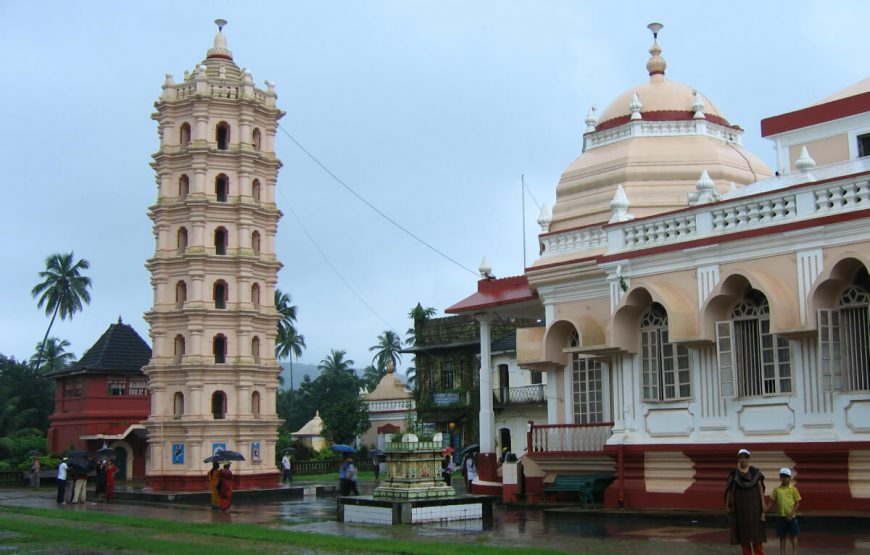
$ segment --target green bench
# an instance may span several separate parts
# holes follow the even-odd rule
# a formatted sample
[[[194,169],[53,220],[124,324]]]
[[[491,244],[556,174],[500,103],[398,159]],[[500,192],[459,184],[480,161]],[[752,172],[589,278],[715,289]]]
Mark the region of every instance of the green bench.
[[[582,476],[574,475],[557,475],[555,480],[550,484],[544,486],[544,493],[571,492],[576,492],[579,496],[580,500],[585,504],[592,504],[598,499],[603,499],[603,494],[606,489],[615,478],[612,474],[599,474],[597,475],[586,475]]]

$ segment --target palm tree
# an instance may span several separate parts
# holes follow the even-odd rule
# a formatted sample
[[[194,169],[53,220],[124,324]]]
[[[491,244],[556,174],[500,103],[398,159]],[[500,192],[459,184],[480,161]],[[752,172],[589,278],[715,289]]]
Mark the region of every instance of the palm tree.
[[[46,258],[46,269],[38,274],[44,280],[37,284],[31,291],[33,298],[39,297],[38,304],[39,309],[45,305],[46,315],[51,314],[51,320],[38,353],[34,366],[38,371],[48,336],[58,313],[62,320],[72,319],[75,313],[82,310],[82,303],[88,304],[91,300],[88,290],[91,286],[91,281],[89,277],[81,275],[81,271],[89,269],[89,263],[85,258],[73,263],[74,253],[64,254],[56,253]]]
[[[278,331],[276,339],[275,354],[279,360],[289,359],[290,365],[290,389],[293,390],[293,356],[298,360],[306,346],[304,335],[298,334],[295,327],[297,307],[291,304],[293,298],[276,287],[275,294],[275,306],[281,317],[278,323]]]
[[[36,353],[31,357],[30,362],[36,367],[37,361],[41,358],[45,360],[44,369],[49,373],[63,369],[75,360],[75,355],[65,349],[71,345],[67,340],[51,337],[43,344],[36,344]]]
[[[370,347],[369,351],[376,351],[372,361],[373,364],[377,369],[382,370],[386,373],[386,368],[391,365],[394,369],[402,359],[401,354],[402,342],[398,334],[390,330],[385,330],[382,334],[378,336],[378,343]]]
[[[353,367],[354,361],[349,359],[345,359],[346,351],[332,349],[327,357],[322,360],[318,366],[319,369],[325,372],[332,373],[354,373]]]
[[[406,379],[406,387],[412,390],[415,389],[416,383],[416,369],[414,366],[406,367],[405,373]]]
[[[362,378],[365,383],[368,390],[372,391],[376,388],[384,374],[386,373],[384,369],[372,365],[368,365],[363,371],[363,376]]]
[[[419,320],[427,320],[436,314],[436,309],[432,307],[423,308],[419,301],[416,306],[408,312],[408,317],[416,322],[415,323]]]

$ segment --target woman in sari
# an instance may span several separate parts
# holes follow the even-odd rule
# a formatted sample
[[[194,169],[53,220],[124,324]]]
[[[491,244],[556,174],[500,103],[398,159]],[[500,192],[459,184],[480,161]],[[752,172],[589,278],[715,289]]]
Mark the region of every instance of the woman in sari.
[[[220,473],[220,509],[223,511],[227,511],[231,504],[233,489],[233,475],[230,469],[230,463],[226,463]]]
[[[220,505],[220,495],[219,490],[221,474],[220,466],[218,462],[213,462],[213,467],[207,474],[209,487],[211,508],[215,511],[219,509]]]
[[[111,460],[108,460],[105,465],[104,469],[105,473],[105,498],[107,503],[111,503],[114,496],[115,486],[115,474],[118,470]]]

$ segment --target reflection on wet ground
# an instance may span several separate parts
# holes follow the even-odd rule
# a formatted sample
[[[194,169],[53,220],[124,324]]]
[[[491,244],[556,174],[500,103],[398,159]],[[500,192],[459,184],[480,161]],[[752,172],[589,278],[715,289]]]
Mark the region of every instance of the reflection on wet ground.
[[[555,508],[495,506],[492,522],[473,521],[409,526],[381,526],[338,523],[336,519],[336,495],[309,495],[303,497],[236,502],[230,514],[214,513],[204,506],[149,503],[88,504],[83,506],[61,506],[58,510],[105,511],[190,522],[229,522],[252,523],[294,531],[341,535],[362,538],[387,538],[467,544],[548,548],[577,553],[683,555],[692,553],[731,554],[739,552],[739,548],[728,545],[729,536],[723,515],[690,513],[663,515],[650,514],[592,513],[573,507]],[[863,519],[832,519],[806,518],[802,524],[800,552],[804,555],[862,553],[870,555],[870,515]],[[52,493],[44,489],[35,494],[27,490],[0,490],[0,505],[55,507]],[[770,523],[767,547],[768,553],[778,553],[778,540]]]

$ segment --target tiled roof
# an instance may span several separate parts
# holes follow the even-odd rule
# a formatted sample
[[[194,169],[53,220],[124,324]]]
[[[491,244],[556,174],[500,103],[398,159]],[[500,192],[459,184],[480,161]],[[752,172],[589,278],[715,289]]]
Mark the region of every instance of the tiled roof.
[[[516,332],[513,332],[498,338],[491,343],[491,353],[510,352],[516,352]]]
[[[526,275],[503,278],[478,280],[478,291],[450,307],[445,309],[445,313],[454,314],[473,312],[495,307],[534,300],[538,298],[537,294],[530,291]]]
[[[78,362],[57,372],[50,374],[51,378],[74,374],[90,374],[113,373],[138,374],[151,358],[151,349],[130,325],[125,324],[119,319],[118,323],[112,324]]]

